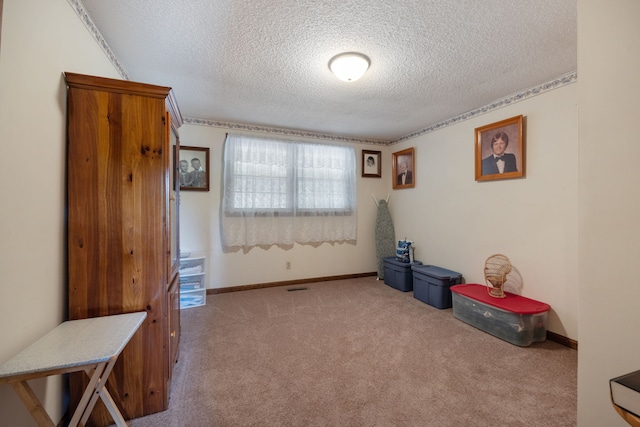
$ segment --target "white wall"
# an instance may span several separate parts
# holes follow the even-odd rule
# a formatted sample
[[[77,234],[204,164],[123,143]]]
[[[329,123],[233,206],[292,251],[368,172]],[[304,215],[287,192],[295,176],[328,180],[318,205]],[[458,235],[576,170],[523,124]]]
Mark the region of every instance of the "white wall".
[[[392,152],[414,146],[416,162],[416,188],[393,191],[390,206],[398,236],[406,236],[415,242],[417,259],[426,264],[438,265],[462,273],[467,283],[484,283],[483,269],[486,258],[495,253],[505,254],[514,266],[506,289],[551,304],[548,330],[577,340],[577,214],[577,132],[576,84],[570,84],[463,122],[393,146]],[[516,116],[522,114],[525,118],[526,178],[476,182],[474,175],[474,128]]]
[[[358,182],[359,221],[357,246],[347,245],[298,246],[288,251],[276,248],[266,250],[254,249],[247,253],[223,254],[220,248],[219,220],[221,152],[226,130],[189,125],[180,128],[181,144],[210,147],[213,174],[210,193],[183,192],[181,196],[181,242],[185,250],[205,251],[209,257],[209,287],[214,288],[294,279],[376,271],[374,238],[375,206],[370,194],[374,192],[379,200],[390,193],[390,206],[398,239],[406,237],[415,242],[417,259],[425,263],[445,267],[462,273],[468,283],[484,283],[483,274],[484,260],[493,253],[503,253],[510,257],[520,279],[515,290],[523,295],[549,303],[552,307],[548,330],[577,339],[577,132],[576,84],[571,84],[498,110],[389,147],[373,147],[383,151],[383,179],[360,178]],[[477,183],[474,178],[474,128],[508,118],[523,113],[526,121],[526,150],[528,166],[525,179],[496,181]],[[415,147],[416,185],[413,189],[392,190],[391,153],[409,147]],[[292,270],[285,270],[286,260],[292,261]],[[356,147],[360,160],[360,149],[372,147]],[[504,237],[495,237],[497,229]]]
[[[640,169],[637,162],[640,157],[640,138],[638,134],[638,118],[640,114],[640,81],[637,76],[640,65],[640,3],[636,0],[615,0],[608,2],[579,0],[578,4],[579,140],[580,213],[579,280],[579,336],[580,350],[578,354],[578,421],[580,426],[589,427],[628,425],[615,412],[610,403],[608,380],[616,376],[640,369],[640,342],[637,331],[640,324],[640,286],[635,280],[635,268],[640,257]]]
[[[393,152],[413,145],[417,155],[417,182],[416,189],[391,191],[389,163],[383,169],[383,179],[361,179],[358,183],[360,209],[358,246],[339,245],[317,248],[296,248],[292,251],[254,250],[247,255],[220,253],[217,223],[220,178],[214,174],[211,193],[183,193],[183,241],[210,251],[212,268],[225,272],[211,281],[211,288],[376,270],[371,230],[375,215],[370,193],[384,198],[389,192],[397,234],[415,239],[420,260],[461,271],[468,281],[482,281],[481,266],[488,253],[503,252],[511,258],[522,277],[523,294],[549,302],[554,309],[550,330],[579,340],[578,418],[580,427],[626,425],[610,406],[607,381],[616,375],[637,369],[640,346],[633,333],[640,322],[640,287],[634,283],[633,269],[640,251],[640,211],[637,128],[639,82],[636,75],[640,64],[639,30],[640,3],[635,0],[594,1],[578,0],[579,82],[468,121],[381,150],[388,161]],[[66,318],[64,197],[65,151],[65,92],[62,74],[63,70],[118,78],[118,74],[65,0],[4,0],[0,60],[0,123],[3,130],[0,176],[4,201],[0,206],[1,260],[0,279],[0,364]],[[472,128],[519,114],[527,116],[527,176],[523,180],[477,183],[473,180]],[[181,130],[182,144],[212,147],[212,166],[219,166],[224,130],[186,125]],[[0,425],[35,425],[8,385],[0,385]],[[59,380],[31,382],[55,421],[62,415],[63,399]],[[500,218],[514,238],[499,245],[487,230],[499,223]],[[292,261],[292,271],[283,269],[286,260]]]
[[[65,200],[66,94],[62,72],[69,71],[113,77],[119,77],[113,67],[66,0],[4,0],[0,60],[0,128],[4,131],[0,143],[2,148],[0,175],[3,201],[0,205],[1,264],[0,277],[0,364],[9,359],[66,318],[66,253]],[[10,387],[0,384],[0,426],[29,426],[35,423]],[[59,376],[46,380],[31,381],[31,385],[54,421],[58,421],[63,413],[62,385]]]
[[[208,258],[208,272],[207,279],[209,288],[218,288],[338,275],[377,272],[374,236],[376,206],[371,195],[375,194],[378,199],[384,198],[388,192],[384,183],[389,171],[381,178],[361,178],[361,150],[388,150],[388,148],[369,145],[356,145],[357,172],[358,214],[357,244],[324,244],[315,248],[308,245],[296,245],[288,251],[274,246],[268,250],[254,248],[245,254],[241,251],[232,253],[222,253],[219,224],[219,214],[221,182],[222,150],[226,133],[225,129],[194,125],[183,125],[180,129],[180,143],[185,146],[210,147],[210,192],[181,192],[180,217],[180,235],[182,250],[204,252]],[[287,260],[291,262],[291,270],[285,269]]]

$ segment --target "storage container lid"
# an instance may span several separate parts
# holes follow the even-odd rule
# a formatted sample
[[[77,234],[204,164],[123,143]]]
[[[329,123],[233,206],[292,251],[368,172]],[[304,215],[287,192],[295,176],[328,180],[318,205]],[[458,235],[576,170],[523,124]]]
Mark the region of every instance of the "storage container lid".
[[[416,265],[422,265],[422,262],[418,261],[414,261],[413,263],[405,262],[399,260],[394,256],[391,257],[383,257],[383,264],[386,263],[393,265],[410,268],[409,267]]]
[[[474,300],[511,312],[519,314],[535,314],[547,312],[551,309],[548,304],[530,299],[525,297],[508,292],[504,292],[506,296],[505,298],[498,298],[490,296],[487,290],[487,286],[479,284],[462,284],[451,286],[451,291],[467,297]]]
[[[417,266],[412,266],[412,270],[415,272],[436,278],[443,280],[449,280],[456,279],[461,277],[461,273],[460,273],[440,267],[429,265]]]

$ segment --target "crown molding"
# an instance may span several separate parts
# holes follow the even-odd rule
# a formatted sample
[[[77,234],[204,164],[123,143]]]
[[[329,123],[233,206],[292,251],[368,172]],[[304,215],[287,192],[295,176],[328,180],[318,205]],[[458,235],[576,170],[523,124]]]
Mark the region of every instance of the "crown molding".
[[[508,96],[495,101],[489,104],[416,131],[394,140],[379,140],[331,135],[305,131],[259,126],[254,125],[185,117],[183,123],[237,130],[291,136],[346,142],[379,145],[393,145],[461,122],[490,112],[498,109],[564,86],[577,82],[577,72],[574,71],[561,76],[553,80]]]
[[[300,130],[280,128],[230,122],[225,122],[212,120],[184,117],[184,123],[189,124],[215,127],[239,131],[244,131],[279,135],[291,137],[291,136],[326,140],[333,141],[356,143],[378,145],[388,145],[390,141],[384,140],[379,140],[363,138],[342,136]]]
[[[333,135],[307,131],[220,121],[187,117],[183,117],[183,123],[197,125],[208,126],[236,130],[319,139],[333,141],[377,145],[393,145],[461,122],[490,112],[498,109],[573,83],[577,82],[577,71],[572,71],[553,80],[531,88],[527,89],[497,100],[489,104],[421,129],[394,140],[381,140]],[[113,52],[87,13],[80,0],[67,0],[124,80],[130,80],[126,69]]]
[[[80,19],[103,51],[109,60],[119,73],[122,79],[126,80],[130,80],[128,73],[126,69],[113,52],[100,32],[95,25],[86,11],[84,6],[80,0],[67,0]]]
[[[489,104],[470,111],[438,123],[399,138],[389,143],[390,145],[420,136],[461,122],[490,112],[498,109],[530,98],[551,90],[557,89],[566,85],[577,82],[577,72],[573,71],[548,82],[542,84],[513,94],[495,101]]]

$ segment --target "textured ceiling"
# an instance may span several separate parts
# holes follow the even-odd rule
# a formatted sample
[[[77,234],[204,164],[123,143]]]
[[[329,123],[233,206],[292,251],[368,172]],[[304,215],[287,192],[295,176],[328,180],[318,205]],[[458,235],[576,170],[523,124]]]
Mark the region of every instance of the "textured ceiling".
[[[392,142],[527,89],[538,87],[577,70],[576,0],[380,0],[376,1],[330,0],[68,0],[80,14],[83,8],[101,35],[127,79],[173,87],[184,120],[193,122],[283,129],[360,140]],[[342,82],[332,75],[327,64],[334,55],[347,51],[363,52],[372,60],[371,67],[362,79],[353,83]]]

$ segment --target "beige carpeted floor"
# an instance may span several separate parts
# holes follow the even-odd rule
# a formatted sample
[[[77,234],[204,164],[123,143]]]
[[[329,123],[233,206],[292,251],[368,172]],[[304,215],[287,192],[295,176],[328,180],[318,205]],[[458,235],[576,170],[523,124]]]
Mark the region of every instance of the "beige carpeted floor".
[[[186,426],[468,426],[555,426],[576,426],[577,351],[549,341],[522,348],[493,337],[454,318],[451,309],[439,310],[413,298],[412,292],[402,293],[369,276],[362,279],[332,281],[303,285],[309,290],[287,291],[294,286],[245,291],[208,296],[207,306],[182,310],[180,357],[175,370],[168,411],[130,421],[131,427]]]

